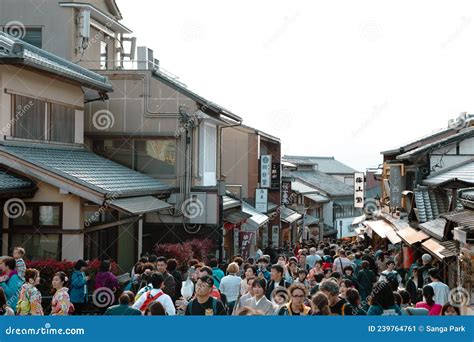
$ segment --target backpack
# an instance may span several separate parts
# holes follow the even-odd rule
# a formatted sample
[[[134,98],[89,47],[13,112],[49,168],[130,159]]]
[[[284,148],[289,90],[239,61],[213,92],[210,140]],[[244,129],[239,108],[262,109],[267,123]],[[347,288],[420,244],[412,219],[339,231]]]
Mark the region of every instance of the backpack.
[[[145,312],[148,306],[153,302],[157,300],[160,296],[164,294],[164,293],[165,292],[161,291],[157,294],[155,296],[151,296],[151,291],[149,291],[145,293],[146,297],[146,298],[143,304],[141,305],[140,310],[141,312]]]
[[[395,272],[384,273],[382,271],[382,274],[384,274],[385,277],[387,282],[391,284],[399,284],[398,279],[398,274],[395,270]]]
[[[212,305],[213,315],[216,315],[217,313],[217,299],[213,298],[215,297],[210,297],[212,300]],[[192,310],[192,305],[194,301],[195,300],[193,300],[188,303],[188,310],[191,314]]]

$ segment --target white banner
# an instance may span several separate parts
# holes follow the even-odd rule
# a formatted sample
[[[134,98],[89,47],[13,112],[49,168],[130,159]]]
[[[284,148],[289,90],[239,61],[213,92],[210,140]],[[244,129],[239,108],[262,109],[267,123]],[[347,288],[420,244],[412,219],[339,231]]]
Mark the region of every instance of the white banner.
[[[364,173],[360,172],[356,172],[355,174],[354,172],[354,207],[357,208],[363,208],[364,206]]]
[[[256,189],[255,204],[255,209],[258,211],[262,213],[267,213],[268,209],[268,189]]]

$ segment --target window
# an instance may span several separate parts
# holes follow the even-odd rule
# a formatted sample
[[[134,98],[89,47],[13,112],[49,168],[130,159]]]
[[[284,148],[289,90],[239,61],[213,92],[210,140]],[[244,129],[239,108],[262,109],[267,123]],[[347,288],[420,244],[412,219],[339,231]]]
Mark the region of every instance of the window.
[[[363,212],[361,208],[356,208],[355,209],[353,205],[338,205],[334,207],[335,218],[339,218],[352,217],[359,216],[363,214]]]
[[[98,154],[106,158],[114,161],[128,167],[133,169],[134,161],[134,157],[133,140],[121,139],[106,139],[104,140],[95,140],[93,143],[93,151]]]
[[[101,41],[100,44],[100,68],[101,70],[105,70],[107,69],[108,53],[108,44],[105,42]]]
[[[9,246],[13,247],[18,246],[25,248],[26,252],[26,259],[32,260],[49,259],[61,260],[61,236],[60,232],[62,228],[62,204],[58,203],[26,203],[26,209],[23,215],[14,219],[10,219],[9,232]]]
[[[19,38],[26,42],[39,48],[42,48],[42,28],[40,27],[37,28],[29,27],[26,28],[19,25],[12,25],[3,27],[3,31],[6,33]]]
[[[12,102],[13,106],[12,117],[12,136],[17,138],[53,141],[67,143],[74,143],[75,139],[75,108],[60,104],[47,102],[43,100],[36,99],[22,95],[12,94]]]
[[[30,260],[41,260],[52,259],[61,260],[61,234],[50,234],[28,233],[22,234],[14,233],[9,236],[11,236],[9,246],[15,247],[20,246],[24,248],[26,252],[26,256],[23,258]]]
[[[45,102],[40,100],[18,95],[12,95],[13,99],[13,107],[14,109],[12,114],[13,130],[12,135],[19,138],[42,140],[45,140]]]
[[[50,140],[59,142],[70,143],[74,143],[75,133],[75,112],[74,108],[54,103],[50,103],[50,118],[49,122],[50,126]]]
[[[158,176],[163,175],[175,175],[175,170],[176,162],[175,158],[176,154],[175,147],[175,140],[137,140],[135,142],[137,166],[137,170],[146,174]]]
[[[216,185],[217,167],[216,159],[217,149],[217,127],[206,122],[200,127],[199,135],[200,133],[199,146],[199,173],[202,178],[202,186],[212,186]]]
[[[147,140],[141,139],[114,139],[94,140],[93,145],[93,151],[98,154],[106,158],[114,161],[135,170],[155,177],[166,176],[174,176],[176,172],[176,140],[173,138],[167,138],[163,139],[151,139]]]
[[[117,227],[114,227],[84,234],[84,257],[89,260],[97,258],[102,259],[112,259],[117,260],[117,247],[118,231]]]
[[[11,219],[10,228],[25,228],[34,230],[43,228],[54,229],[62,229],[62,204],[58,203],[26,203],[26,210],[23,215],[17,218]]]

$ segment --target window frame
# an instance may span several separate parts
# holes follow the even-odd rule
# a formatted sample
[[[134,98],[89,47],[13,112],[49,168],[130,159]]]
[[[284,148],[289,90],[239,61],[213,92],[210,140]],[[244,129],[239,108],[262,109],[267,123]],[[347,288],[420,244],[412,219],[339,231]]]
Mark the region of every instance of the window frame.
[[[5,89],[5,93],[10,94],[11,96],[11,109],[10,122],[12,123],[10,126],[10,137],[14,139],[45,142],[73,145],[77,144],[75,141],[76,133],[76,120],[75,122],[76,115],[75,111],[79,109],[83,111],[83,108],[78,108],[77,106],[49,99],[34,96],[17,92],[11,91]],[[17,113],[17,96],[24,97],[33,101],[40,101],[44,102],[45,108],[45,120],[43,130],[44,134],[43,135],[44,139],[35,139],[29,138],[19,137],[15,135],[15,126],[18,120],[16,119]],[[52,116],[52,109],[53,105],[63,106],[71,109],[73,113],[73,129],[72,142],[66,142],[55,140],[51,140]]]
[[[33,223],[30,225],[14,225],[14,219],[10,218],[9,221],[9,233],[34,233],[38,231],[45,233],[57,233],[61,231],[63,227],[63,202],[25,202],[25,207],[33,209]],[[53,225],[55,226],[47,225],[39,225],[39,208],[42,206],[55,206],[59,207],[59,225]]]
[[[20,30],[24,29],[25,31],[25,35],[24,33],[23,38],[18,38],[25,42],[34,46],[41,49],[43,48],[43,27],[45,26],[40,26],[30,25],[32,26],[27,26],[19,27]],[[35,45],[28,41],[23,39],[26,34],[26,32],[29,30],[39,30],[40,32],[41,41],[40,42],[40,46]],[[5,25],[2,25],[1,27],[1,31],[8,34],[8,30],[10,27],[14,27],[14,25],[9,26]]]

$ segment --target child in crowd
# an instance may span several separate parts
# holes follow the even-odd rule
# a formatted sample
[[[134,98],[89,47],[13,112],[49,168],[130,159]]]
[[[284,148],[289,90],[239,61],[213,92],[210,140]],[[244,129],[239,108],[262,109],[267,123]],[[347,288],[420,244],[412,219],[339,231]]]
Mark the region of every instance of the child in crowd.
[[[24,283],[25,279],[26,264],[23,259],[23,258],[25,254],[25,249],[21,247],[15,247],[13,251],[13,258],[15,259],[16,263],[16,269],[18,273],[18,276]]]

